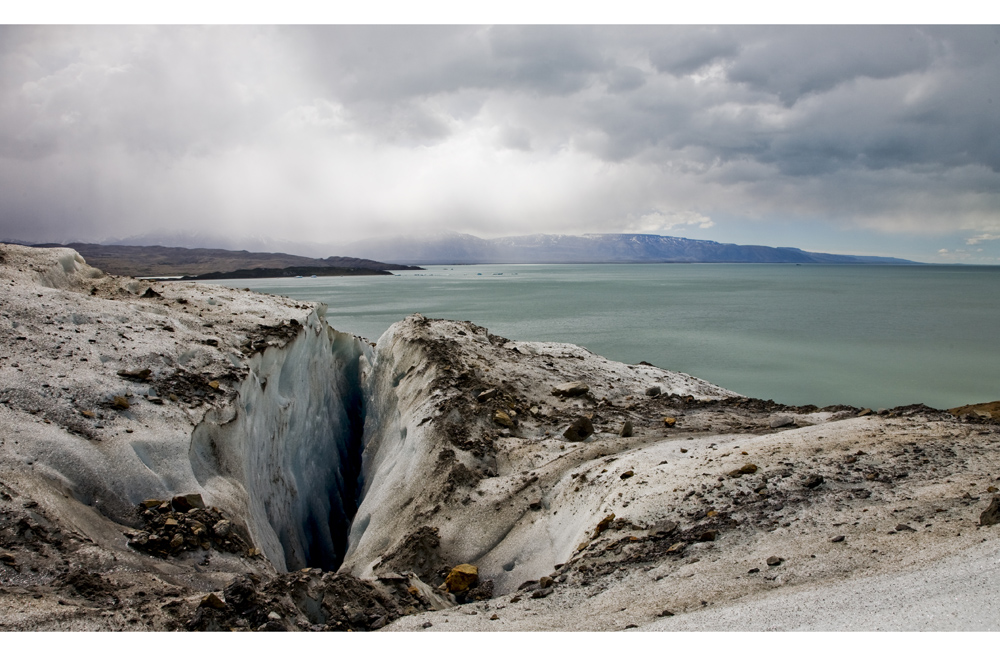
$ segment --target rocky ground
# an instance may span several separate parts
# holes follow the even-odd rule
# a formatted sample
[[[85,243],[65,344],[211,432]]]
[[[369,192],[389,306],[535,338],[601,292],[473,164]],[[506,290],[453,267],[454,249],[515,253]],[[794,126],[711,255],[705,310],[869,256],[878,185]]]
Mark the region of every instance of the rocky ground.
[[[290,573],[264,558],[246,527],[246,510],[171,464],[187,460],[192,433],[208,413],[238,402],[237,389],[260,353],[285,347],[316,312],[315,305],[204,285],[144,283],[92,270],[65,248],[42,251],[3,245],[0,268],[0,627],[7,630],[684,630],[997,628],[997,578],[991,575],[1000,554],[1000,430],[995,403],[945,412],[918,405],[892,409],[790,407],[743,397],[694,378],[645,365],[612,363],[573,345],[512,342],[469,323],[411,317],[392,328],[377,345],[365,456],[365,495],[354,523],[346,561],[337,573],[312,567]]]

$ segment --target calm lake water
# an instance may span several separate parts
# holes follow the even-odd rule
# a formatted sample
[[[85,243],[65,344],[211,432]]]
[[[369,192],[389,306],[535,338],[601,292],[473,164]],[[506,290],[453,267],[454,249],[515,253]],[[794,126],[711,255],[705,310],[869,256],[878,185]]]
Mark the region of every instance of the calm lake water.
[[[390,324],[416,311],[429,317],[469,320],[511,339],[573,342],[607,358],[632,363],[644,360],[664,368],[686,372],[743,394],[790,404],[847,404],[880,408],[920,402],[940,408],[1000,399],[1000,301],[1000,267],[713,264],[642,264],[638,265],[506,265],[431,267],[422,272],[399,272],[397,276],[222,281],[227,285],[329,304],[328,319],[334,328],[376,340]]]

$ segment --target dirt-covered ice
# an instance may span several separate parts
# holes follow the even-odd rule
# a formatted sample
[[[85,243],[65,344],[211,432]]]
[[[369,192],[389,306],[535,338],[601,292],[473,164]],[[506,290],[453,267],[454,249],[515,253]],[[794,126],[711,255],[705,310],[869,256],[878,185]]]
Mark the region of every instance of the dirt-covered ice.
[[[509,341],[470,323],[413,316],[396,324],[374,345],[331,329],[317,304],[207,285],[156,283],[105,275],[68,250],[0,246],[0,625],[8,629],[469,630],[573,630],[956,629],[996,627],[998,510],[990,511],[1000,473],[1000,430],[988,411],[952,414],[916,405],[878,413],[851,407],[792,407],[743,397],[696,378],[647,365],[611,362],[574,345]],[[460,590],[445,580],[462,563],[467,579]]]

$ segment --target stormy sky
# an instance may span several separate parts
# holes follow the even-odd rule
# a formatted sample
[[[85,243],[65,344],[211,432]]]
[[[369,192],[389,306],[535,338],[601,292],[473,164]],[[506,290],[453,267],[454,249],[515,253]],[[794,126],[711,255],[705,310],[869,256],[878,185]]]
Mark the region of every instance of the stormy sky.
[[[0,238],[33,241],[112,241],[146,235],[166,241],[188,235],[217,246],[227,237],[341,244],[371,236],[452,230],[486,237],[535,233],[640,232],[846,253],[891,255],[931,262],[1000,263],[1000,28],[994,26],[630,27],[570,26],[36,27],[0,26]]]

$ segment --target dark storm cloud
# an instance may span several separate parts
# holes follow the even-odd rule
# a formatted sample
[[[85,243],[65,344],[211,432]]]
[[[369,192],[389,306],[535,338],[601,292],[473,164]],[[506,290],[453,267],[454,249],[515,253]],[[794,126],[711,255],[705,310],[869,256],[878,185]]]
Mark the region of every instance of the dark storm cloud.
[[[456,229],[485,233],[668,230],[675,225],[712,226],[711,217],[792,217],[913,233],[1000,232],[1000,31],[995,27],[932,27],[920,26],[704,27],[482,26],[340,27],[3,27],[0,41],[0,238],[102,238],[162,230],[244,230],[270,234],[299,230],[323,239],[349,240],[364,229]]]

